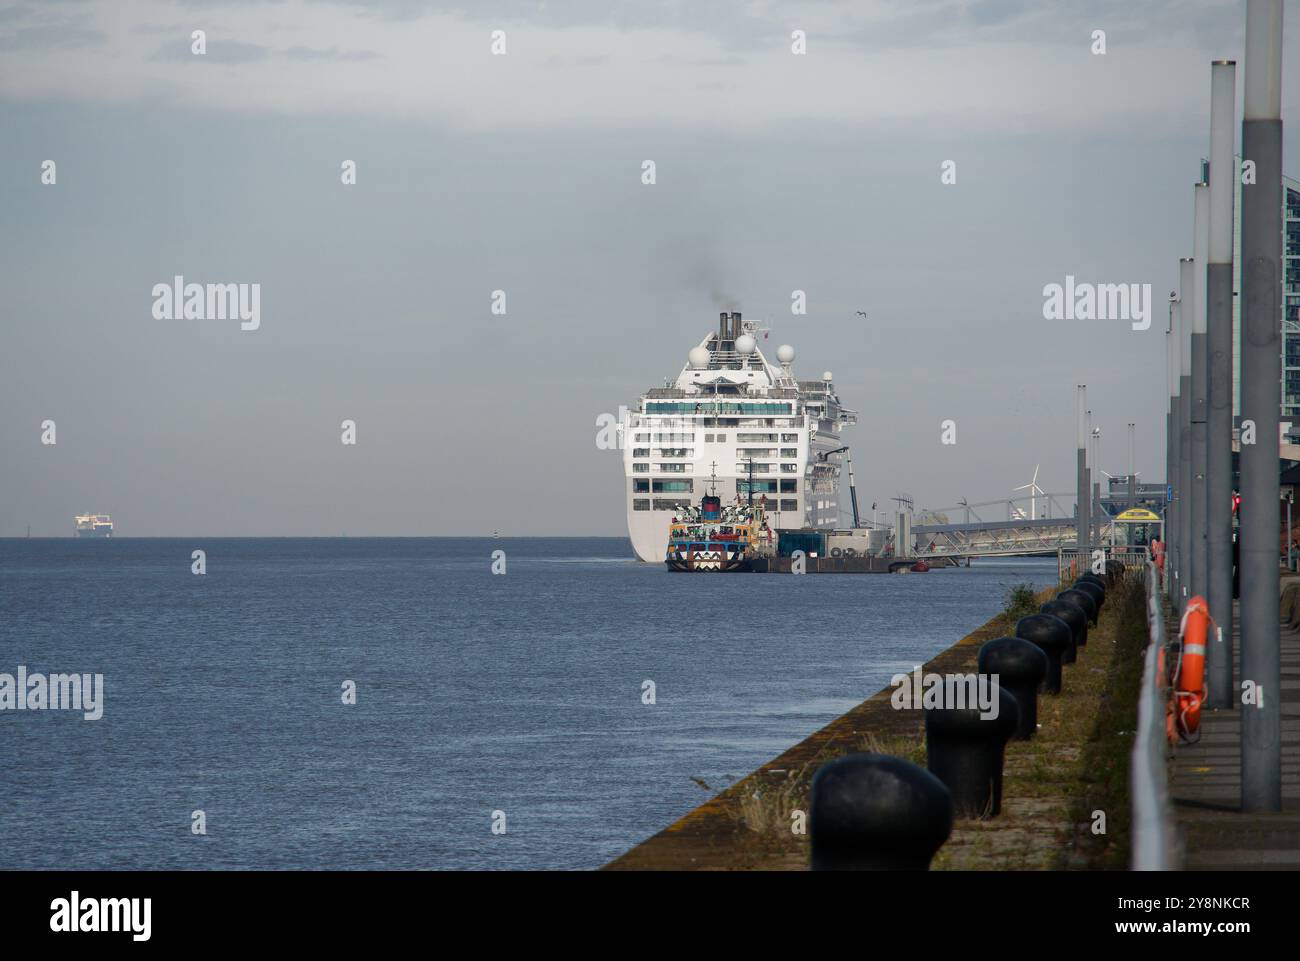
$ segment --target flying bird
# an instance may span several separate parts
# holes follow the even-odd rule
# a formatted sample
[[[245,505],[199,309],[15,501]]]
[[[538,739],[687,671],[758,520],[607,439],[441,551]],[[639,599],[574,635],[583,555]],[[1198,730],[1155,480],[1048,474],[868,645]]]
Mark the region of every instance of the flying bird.
[[[865,311],[859,310],[855,312],[857,313],[856,314],[863,317],[863,318],[867,318],[867,315]]]

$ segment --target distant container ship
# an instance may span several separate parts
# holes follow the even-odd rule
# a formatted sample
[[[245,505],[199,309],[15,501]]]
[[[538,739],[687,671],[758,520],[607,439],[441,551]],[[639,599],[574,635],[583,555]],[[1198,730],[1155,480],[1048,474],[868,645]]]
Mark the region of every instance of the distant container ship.
[[[113,523],[110,516],[106,514],[85,514],[75,516],[75,532],[77,537],[83,538],[87,537],[108,538],[112,536],[113,530]]]

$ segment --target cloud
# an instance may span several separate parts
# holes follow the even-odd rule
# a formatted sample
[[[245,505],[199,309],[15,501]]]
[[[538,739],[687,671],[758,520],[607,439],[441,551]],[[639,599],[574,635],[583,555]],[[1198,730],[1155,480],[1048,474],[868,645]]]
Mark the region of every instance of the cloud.
[[[382,55],[374,51],[366,50],[341,51],[336,47],[325,49],[297,46],[280,51],[276,53],[290,60],[303,61],[357,61],[382,59]]]
[[[607,125],[786,130],[803,125],[844,125],[937,140],[981,134],[1088,136],[1138,129],[1172,134],[1204,119],[1207,60],[1240,55],[1242,17],[1234,5],[1152,3],[1134,5],[1115,0],[1047,7],[1014,0],[864,0],[859,3],[812,2],[792,8],[765,0],[652,4],[519,0],[489,5],[443,0],[286,0],[282,3],[182,4],[153,0],[122,0],[114,4],[24,9],[7,38],[9,53],[0,63],[0,100],[149,103],[164,92],[170,101],[216,109],[289,115],[390,116],[476,131]],[[207,30],[208,61],[231,69],[177,71],[174,64],[192,61],[190,31]],[[1108,30],[1108,55],[1092,56],[1089,50],[1092,28]],[[1284,79],[1288,101],[1300,94],[1300,74],[1291,58]],[[807,55],[795,56],[789,46],[792,28],[807,32]],[[506,30],[509,55],[491,55],[491,31]],[[62,26],[44,22],[58,8]]]
[[[77,50],[104,45],[107,40],[107,35],[99,30],[57,25],[43,25],[21,28],[10,34],[0,36],[0,50],[25,51],[48,50]]]
[[[266,59],[270,52],[267,47],[253,43],[209,37],[206,43],[206,52],[202,55],[194,54],[192,47],[193,40],[187,35],[182,38],[169,42],[158,49],[151,59],[156,61],[183,62],[189,61],[226,64],[243,64],[252,63]]]

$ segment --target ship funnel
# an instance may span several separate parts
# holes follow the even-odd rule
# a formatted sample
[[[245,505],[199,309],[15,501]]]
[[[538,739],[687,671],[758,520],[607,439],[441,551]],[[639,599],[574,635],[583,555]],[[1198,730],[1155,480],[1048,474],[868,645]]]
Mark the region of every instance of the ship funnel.
[[[718,336],[719,344],[719,350],[721,347],[721,342],[728,339],[729,329],[729,313],[724,311],[719,313],[719,332]]]
[[[742,313],[737,311],[730,314],[731,324],[731,331],[732,335],[730,339],[734,340],[740,336],[742,332]]]

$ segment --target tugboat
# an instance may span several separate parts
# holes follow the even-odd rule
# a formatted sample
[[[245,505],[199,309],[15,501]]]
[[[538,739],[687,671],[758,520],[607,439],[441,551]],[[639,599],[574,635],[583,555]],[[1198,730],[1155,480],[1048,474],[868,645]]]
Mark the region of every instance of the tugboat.
[[[770,544],[772,533],[766,522],[764,501],[723,507],[720,497],[712,490],[703,497],[699,508],[687,508],[672,519],[669,530],[666,564],[669,571],[696,572],[728,572],[750,570],[753,554],[764,544]]]

